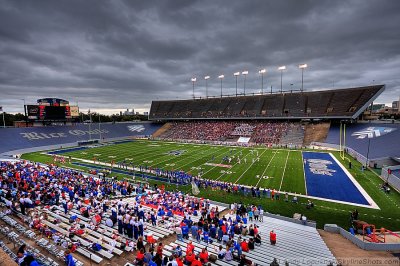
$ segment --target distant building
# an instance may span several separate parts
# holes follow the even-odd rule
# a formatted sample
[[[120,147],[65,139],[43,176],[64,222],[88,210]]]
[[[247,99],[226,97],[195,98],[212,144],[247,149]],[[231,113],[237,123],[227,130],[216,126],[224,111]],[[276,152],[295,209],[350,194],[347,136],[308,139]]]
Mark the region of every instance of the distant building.
[[[372,112],[375,113],[376,113],[385,108],[385,104],[373,104],[372,107]],[[368,111],[371,111],[371,106],[369,106]]]
[[[133,108],[131,112],[129,109],[125,109],[127,110],[124,112],[124,115],[128,116],[136,114],[134,112],[134,110]]]
[[[148,116],[149,113],[147,112],[142,113],[147,116]]]
[[[400,111],[400,103],[399,105],[400,101],[400,100],[396,101],[393,101],[392,104],[392,109],[396,109],[396,110]]]

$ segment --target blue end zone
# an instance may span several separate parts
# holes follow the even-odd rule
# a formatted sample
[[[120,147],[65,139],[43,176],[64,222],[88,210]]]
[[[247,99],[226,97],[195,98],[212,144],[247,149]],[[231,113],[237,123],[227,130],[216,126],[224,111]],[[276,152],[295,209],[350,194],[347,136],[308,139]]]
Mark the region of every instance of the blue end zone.
[[[347,175],[343,170],[336,162],[329,153],[307,152],[302,152],[305,163],[304,168],[308,195],[318,197],[347,202],[366,205],[370,205],[364,197]]]

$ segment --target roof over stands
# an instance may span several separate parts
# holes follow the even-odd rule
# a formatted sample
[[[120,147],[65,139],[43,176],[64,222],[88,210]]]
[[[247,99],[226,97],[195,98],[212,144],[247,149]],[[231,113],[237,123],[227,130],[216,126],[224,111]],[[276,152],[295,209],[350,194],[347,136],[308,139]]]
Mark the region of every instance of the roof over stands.
[[[376,85],[371,86],[352,88],[320,91],[302,92],[292,92],[280,94],[274,94],[250,96],[230,97],[183,100],[159,101],[152,102],[149,118],[151,120],[176,120],[199,119],[308,119],[312,118],[319,119],[323,118],[338,119],[356,119],[384,90],[386,85]]]

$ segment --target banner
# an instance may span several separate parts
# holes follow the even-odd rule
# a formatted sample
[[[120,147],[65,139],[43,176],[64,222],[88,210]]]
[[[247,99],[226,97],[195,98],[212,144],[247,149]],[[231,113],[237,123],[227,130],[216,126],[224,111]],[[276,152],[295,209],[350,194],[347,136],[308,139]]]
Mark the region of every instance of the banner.
[[[201,192],[200,191],[197,185],[194,181],[191,182],[192,188],[192,193],[193,195],[197,195]]]
[[[70,106],[70,113],[71,117],[79,117],[79,110],[78,106]]]

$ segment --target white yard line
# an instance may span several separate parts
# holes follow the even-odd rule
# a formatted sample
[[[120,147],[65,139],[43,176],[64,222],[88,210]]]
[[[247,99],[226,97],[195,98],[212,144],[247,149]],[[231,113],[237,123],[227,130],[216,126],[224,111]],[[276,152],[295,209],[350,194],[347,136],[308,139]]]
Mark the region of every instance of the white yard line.
[[[305,165],[303,156],[303,152],[301,151],[302,162],[303,168],[304,181],[305,187],[305,191],[306,193],[304,194],[308,195],[307,189],[307,185],[305,173]]]
[[[179,166],[179,168],[181,168],[187,165],[192,164],[197,161],[200,160],[201,160],[205,157],[209,157],[211,155],[219,152],[219,150],[215,151],[217,152],[208,153],[200,158],[189,162],[189,163],[182,165]],[[193,154],[197,155],[199,154],[195,153]],[[185,159],[187,159],[186,157]]]
[[[289,155],[290,154],[290,150],[289,149],[288,153],[285,163],[284,169],[283,171],[280,185],[279,190],[281,190],[282,185],[284,177],[284,176],[286,169],[287,164]]]
[[[239,178],[233,183],[236,184],[237,184],[237,180],[238,182],[244,175],[253,165],[256,161],[255,159],[255,161],[251,163],[249,167],[243,172],[241,176],[239,176]],[[262,158],[260,157],[264,154],[266,150],[264,150],[259,157]],[[246,157],[248,155],[247,153]]]
[[[203,176],[209,172],[219,166],[215,166],[213,167],[204,173]],[[225,174],[221,174],[218,178],[215,179],[215,181],[217,181]],[[236,156],[240,151],[244,151],[242,150],[237,149],[239,150],[233,154]],[[238,164],[236,163],[232,165],[230,169],[231,169],[236,165]],[[243,158],[250,154],[250,151],[248,154],[243,157]]]
[[[265,173],[272,161],[277,153],[277,151],[272,152],[274,153],[271,159],[263,172],[258,181],[256,185],[256,187],[258,186],[261,180],[262,180]]]

